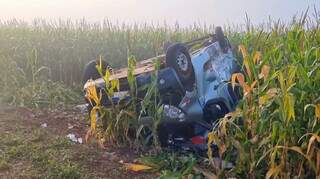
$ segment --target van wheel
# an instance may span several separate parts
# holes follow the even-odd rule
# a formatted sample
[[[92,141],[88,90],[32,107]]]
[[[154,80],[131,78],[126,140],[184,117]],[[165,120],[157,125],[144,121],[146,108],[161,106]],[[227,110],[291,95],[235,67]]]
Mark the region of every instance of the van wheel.
[[[195,76],[190,54],[189,54],[188,50],[184,45],[180,43],[177,43],[172,45],[167,49],[166,56],[166,63],[167,67],[172,67],[176,72],[181,82],[184,86],[187,91],[192,91],[194,86],[195,80]]]
[[[93,60],[86,64],[85,66],[82,78],[82,83],[84,84],[90,79],[95,80],[101,77],[96,68],[96,65],[100,63],[99,62],[98,60]],[[102,64],[103,74],[105,74],[105,70],[108,69],[108,70],[112,70],[112,69],[108,63],[104,60],[101,60]]]

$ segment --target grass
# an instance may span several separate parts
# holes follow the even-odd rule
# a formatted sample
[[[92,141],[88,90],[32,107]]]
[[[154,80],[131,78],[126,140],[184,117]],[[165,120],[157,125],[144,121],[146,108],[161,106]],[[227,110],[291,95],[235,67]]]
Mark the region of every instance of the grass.
[[[48,139],[48,134],[44,131],[36,131],[27,137],[30,139],[25,140],[26,138],[24,132],[18,132],[8,135],[3,135],[1,139],[1,146],[0,144],[1,152],[1,166],[0,164],[1,171],[9,171],[11,167],[16,167],[17,162],[21,162],[26,165],[29,162],[31,162],[32,167],[26,175],[30,174],[38,177],[45,178],[81,178],[85,176],[85,170],[76,163],[71,161],[73,156],[72,145],[68,140],[64,138],[60,138]],[[46,144],[43,142],[46,141]]]
[[[0,91],[1,91],[0,98],[0,102],[12,105],[21,106],[25,106],[33,108],[48,108],[65,107],[69,104],[75,104],[79,102],[82,98],[80,95],[79,89],[73,89],[63,84],[51,81],[51,79],[47,77],[50,72],[49,68],[45,66],[40,66],[38,56],[38,52],[36,49],[32,49],[26,56],[27,63],[25,67],[19,67],[16,61],[10,58],[3,56],[0,52],[0,68],[1,72],[0,73],[3,77],[0,81],[2,85],[1,84]]]
[[[6,171],[10,169],[10,165],[7,163],[8,162],[2,159],[0,161],[0,171]]]
[[[142,156],[139,160],[140,162],[152,167],[154,172],[155,171],[161,171],[161,174],[159,178],[163,179],[170,178],[181,178],[185,176],[189,176],[192,178],[203,178],[203,176],[199,173],[197,173],[193,172],[193,168],[199,160],[200,159],[196,159],[196,157],[191,154],[187,155],[182,155],[178,153],[170,153],[164,152],[157,155],[151,155],[143,157]]]

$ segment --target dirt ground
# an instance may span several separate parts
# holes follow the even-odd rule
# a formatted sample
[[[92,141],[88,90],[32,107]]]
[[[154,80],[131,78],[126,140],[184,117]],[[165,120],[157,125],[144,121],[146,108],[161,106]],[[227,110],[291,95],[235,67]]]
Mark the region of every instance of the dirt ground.
[[[84,139],[88,126],[84,116],[77,111],[72,110],[68,111],[54,111],[43,113],[36,113],[26,108],[6,107],[2,105],[0,108],[0,178],[91,178],[154,178],[158,175],[154,173],[135,173],[130,171],[126,171],[120,161],[127,162],[132,162],[140,156],[135,151],[125,148],[121,148],[107,147],[103,149],[94,144],[81,144],[70,141],[67,137],[68,134],[74,134],[78,138],[82,138],[84,143]]]

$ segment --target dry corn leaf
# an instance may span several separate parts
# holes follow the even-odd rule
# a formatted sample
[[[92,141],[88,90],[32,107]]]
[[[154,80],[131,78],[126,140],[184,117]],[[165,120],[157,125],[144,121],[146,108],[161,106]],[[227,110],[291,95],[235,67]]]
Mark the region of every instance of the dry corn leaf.
[[[246,58],[248,57],[248,53],[246,47],[245,49],[244,45],[239,45],[239,49],[241,52],[243,57]]]
[[[266,65],[263,65],[262,70],[261,68],[261,72],[259,76],[260,77],[262,78],[263,76],[264,80],[265,81],[266,81],[269,75],[270,70],[270,66]]]
[[[243,63],[246,69],[246,71],[250,79],[252,79],[252,75],[249,64],[249,57],[247,49],[242,45],[240,45],[239,48],[240,52],[241,51],[243,58]]]
[[[236,78],[237,76],[237,79],[241,85],[242,84],[245,83],[245,79],[243,74],[241,73],[237,73]]]
[[[94,101],[96,105],[99,105],[101,100],[101,96],[100,94],[100,99],[98,96],[95,84],[93,80],[89,80],[88,83],[86,91],[86,97],[91,103],[92,99]]]
[[[278,89],[276,88],[272,88],[268,90],[267,93],[268,97],[271,98],[275,97],[278,93]]]
[[[85,136],[85,140],[87,144],[90,140],[95,134],[95,132],[90,129],[89,129],[86,134]]]
[[[255,53],[253,60],[256,65],[257,63],[257,62],[261,60],[261,55],[262,57],[261,52],[258,51],[256,52]]]
[[[214,136],[213,132],[210,132],[208,135],[208,143],[207,141],[208,149],[207,154],[210,160],[212,157],[212,153],[211,144],[212,144],[214,140]]]
[[[250,87],[252,91],[253,87],[254,88],[257,83],[257,80],[255,80],[251,85]]]
[[[316,118],[320,120],[320,104],[316,104],[315,107],[315,114]]]
[[[94,106],[90,113],[90,120],[91,126],[91,130],[94,131],[96,130],[97,122],[97,114],[99,109],[96,105],[95,108]]]
[[[148,170],[152,169],[152,167],[144,165],[138,164],[126,163],[124,164],[126,169],[129,170],[136,172]]]
[[[288,149],[296,152],[302,155],[302,156],[306,156],[305,155],[302,150],[301,147],[295,146],[291,146],[293,147],[288,147]]]
[[[241,85],[244,91],[244,96],[248,96],[251,90],[251,87],[246,83],[245,83]]]
[[[268,95],[264,95],[260,97],[259,98],[259,106],[261,106],[265,104],[268,100],[269,99]]]
[[[221,143],[219,146],[219,157],[222,158],[224,153],[225,153],[226,149],[226,148],[225,144]]]
[[[222,133],[219,133],[223,135],[221,136],[226,136],[227,134],[227,122],[225,119],[221,121],[220,126],[220,132]]]
[[[243,84],[244,82],[244,77],[242,73],[234,73],[233,75],[232,73],[231,83],[233,90],[236,84],[236,80],[238,80],[239,84]]]
[[[312,134],[311,138],[309,140],[307,151],[307,155],[310,153],[311,147],[315,140],[319,143],[320,143],[320,136],[316,135],[317,134]]]
[[[251,87],[245,82],[244,75],[241,73],[236,73],[232,75],[232,82],[231,82],[233,89],[236,83],[235,80],[239,80],[238,81],[240,85],[243,89],[244,91],[244,95],[246,96],[250,93],[251,89]],[[255,82],[257,81],[253,82],[252,86],[253,86],[257,83]]]
[[[267,173],[265,178],[268,179],[272,177],[274,175],[279,171],[279,167],[278,166],[276,167],[270,168]]]
[[[231,84],[234,91],[234,89],[236,84],[235,80],[236,81],[237,76],[236,72],[234,75],[233,73],[231,80]]]

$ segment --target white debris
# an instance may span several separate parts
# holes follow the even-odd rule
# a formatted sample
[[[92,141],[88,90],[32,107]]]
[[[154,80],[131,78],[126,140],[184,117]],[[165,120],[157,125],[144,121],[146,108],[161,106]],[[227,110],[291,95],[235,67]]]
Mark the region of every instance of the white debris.
[[[67,136],[70,140],[74,142],[78,142],[78,140],[75,135],[76,134],[68,134]]]
[[[74,128],[74,126],[68,123],[68,129],[70,129]]]
[[[82,144],[83,142],[82,138],[79,138],[77,139],[79,144]]]
[[[74,107],[74,109],[78,110],[82,113],[84,114],[88,112],[87,108],[88,110],[87,106],[88,108],[88,104],[80,104],[82,105],[78,105]]]
[[[68,138],[73,142],[81,144],[83,143],[83,139],[81,138],[77,138],[75,134],[68,134],[67,137]]]
[[[83,143],[83,141],[81,137],[79,138],[77,138],[75,134],[68,134],[67,137],[68,138],[73,142],[81,144]]]
[[[47,127],[47,123],[45,123],[41,124],[42,129],[43,128],[46,128]]]

